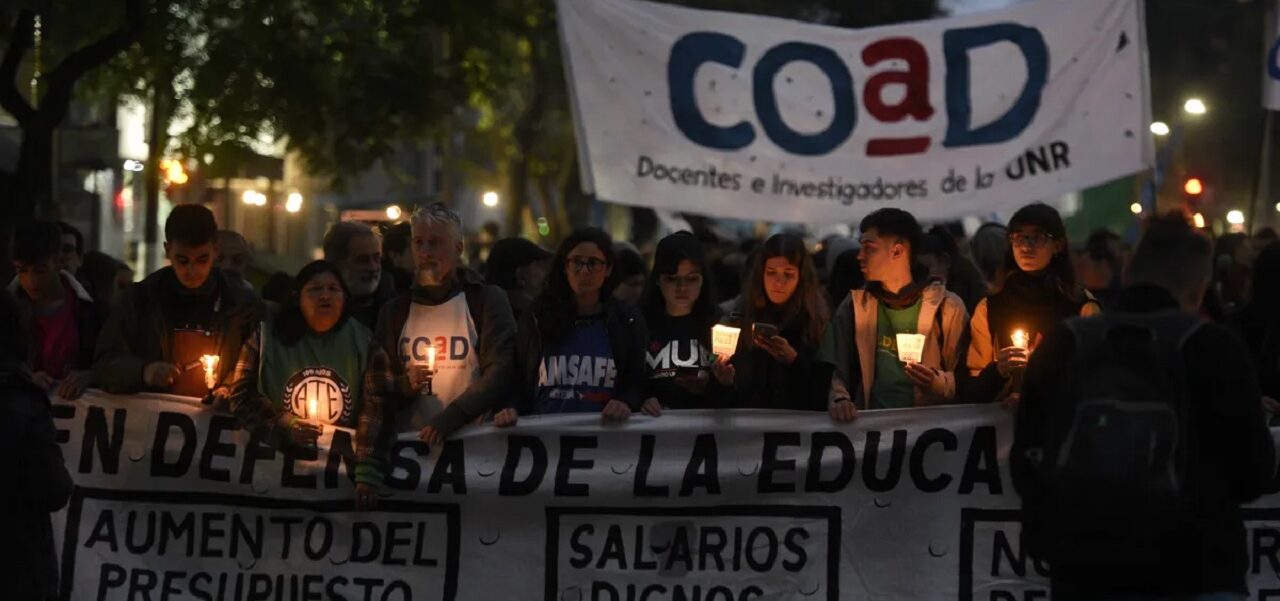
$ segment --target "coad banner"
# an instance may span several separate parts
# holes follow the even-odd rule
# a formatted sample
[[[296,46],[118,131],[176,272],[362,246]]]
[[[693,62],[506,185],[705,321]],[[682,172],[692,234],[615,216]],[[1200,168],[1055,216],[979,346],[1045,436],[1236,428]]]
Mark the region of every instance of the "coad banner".
[[[849,222],[886,205],[905,209],[928,221],[1010,208],[1108,181],[1149,167],[1153,157],[1142,6],[1140,0],[1039,1],[965,17],[859,30],[842,29],[773,18],[698,10],[632,0],[557,0],[562,45],[573,104],[584,188],[609,202],[728,217],[789,222]]]
[[[318,450],[280,452],[247,435],[233,418],[176,397],[148,396],[118,397],[92,393],[75,402],[55,404],[55,425],[77,488],[69,507],[55,517],[55,535],[61,547],[64,600],[368,601],[530,599],[553,601],[939,600],[1018,601],[1047,598],[1047,572],[1020,549],[1018,504],[1005,467],[1010,419],[1002,408],[965,406],[866,412],[853,425],[836,425],[825,414],[741,411],[676,412],[607,426],[591,415],[526,419],[507,431],[475,426],[436,449],[407,434],[399,438],[387,494],[374,511],[353,511],[353,432],[326,427]],[[1280,594],[1280,504],[1271,497],[1247,512],[1253,588],[1259,598]]]

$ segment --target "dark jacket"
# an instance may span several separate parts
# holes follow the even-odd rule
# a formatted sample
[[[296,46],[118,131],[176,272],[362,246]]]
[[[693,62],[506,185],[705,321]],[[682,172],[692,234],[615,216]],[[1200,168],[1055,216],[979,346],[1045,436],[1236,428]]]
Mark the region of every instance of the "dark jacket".
[[[463,426],[478,419],[495,407],[505,405],[512,392],[511,387],[514,377],[516,324],[504,291],[498,287],[484,284],[482,277],[474,271],[459,267],[455,287],[439,301],[431,302],[420,291],[404,292],[382,308],[374,334],[364,381],[363,401],[357,434],[358,480],[370,483],[380,482],[390,443],[395,434],[394,415],[415,399],[409,383],[404,362],[399,355],[399,340],[413,303],[439,305],[464,293],[479,337],[477,352],[480,374],[464,393],[433,418],[432,425],[444,436],[449,436]]]
[[[1248,564],[1245,533],[1239,507],[1273,488],[1276,452],[1262,413],[1257,380],[1243,345],[1235,335],[1217,324],[1205,323],[1184,342],[1185,380],[1191,405],[1188,417],[1194,455],[1187,460],[1187,493],[1195,516],[1169,540],[1161,541],[1163,552],[1154,568],[1071,565],[1053,565],[1053,598],[1058,601],[1077,599],[1159,598],[1220,591],[1246,592],[1245,573]],[[1075,338],[1061,323],[1043,341],[1029,362],[1015,425],[1015,439],[1010,455],[1011,476],[1025,508],[1030,511],[1045,498],[1045,486],[1026,454],[1044,445],[1039,439],[1048,401],[1070,375],[1061,367],[1070,363],[1075,352]],[[1144,286],[1127,289],[1115,299],[1115,313],[1147,313],[1178,308],[1172,296],[1161,288]]]
[[[1,597],[18,601],[31,601],[56,598],[59,586],[59,566],[54,544],[50,515],[66,506],[74,485],[66,469],[60,448],[56,440],[48,396],[20,375],[11,372],[0,375],[0,453],[5,459],[0,465],[0,537],[0,581],[3,585]]]
[[[67,293],[75,297],[77,333],[79,337],[79,349],[76,362],[73,368],[77,370],[88,370],[92,367],[96,344],[100,333],[108,317],[109,308],[103,303],[95,302],[92,297],[80,283],[67,272],[63,272],[62,277]],[[29,298],[20,286],[14,293],[22,339],[27,341],[29,346],[28,359],[32,356],[40,343],[36,338],[32,330],[34,309]]]
[[[818,349],[805,341],[803,327],[798,323],[793,323],[779,332],[797,352],[797,359],[790,365],[780,363],[764,350],[756,346],[751,338],[750,324],[745,324],[739,339],[738,349],[731,361],[735,369],[734,388],[732,407],[741,408],[827,411],[827,396],[831,383],[832,365],[818,360]]]
[[[136,393],[144,389],[143,373],[146,366],[154,361],[172,361],[170,348],[172,325],[168,323],[161,306],[177,301],[166,288],[165,278],[173,278],[171,267],[166,267],[124,290],[100,334],[93,364],[93,381],[105,391],[118,394]],[[211,274],[223,297],[214,316],[213,326],[219,337],[219,382],[224,381],[234,370],[242,346],[265,315],[265,305],[252,292],[230,283],[216,267]],[[225,396],[225,392],[215,391],[215,396]]]
[[[645,354],[645,348],[648,342],[648,332],[644,319],[635,307],[610,299],[605,302],[605,324],[617,372],[614,398],[625,403],[634,411],[638,410],[643,402],[647,388],[648,369]],[[540,366],[544,357],[544,345],[536,310],[531,310],[520,324],[517,341],[517,359],[520,388],[511,398],[510,407],[514,407],[522,415],[531,413],[536,402]]]

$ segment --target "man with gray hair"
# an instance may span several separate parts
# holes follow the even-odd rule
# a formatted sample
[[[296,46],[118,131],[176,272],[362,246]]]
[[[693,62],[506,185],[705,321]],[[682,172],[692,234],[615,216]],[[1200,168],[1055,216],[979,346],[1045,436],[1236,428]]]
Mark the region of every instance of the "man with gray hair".
[[[508,394],[514,374],[516,324],[504,290],[484,283],[480,275],[460,264],[464,248],[462,225],[459,215],[440,202],[418,210],[413,216],[411,246],[415,268],[413,288],[400,294],[380,311],[365,379],[364,402],[357,433],[357,507],[372,508],[391,455],[390,445],[398,432],[417,431],[421,441],[437,445],[461,427],[480,419]]]
[[[391,279],[382,277],[382,259],[381,244],[374,230],[364,223],[356,222],[339,222],[331,227],[323,241],[324,258],[338,267],[352,298],[348,300],[351,316],[372,330],[375,326],[377,317],[382,306],[396,295]]]
[[[1248,556],[1240,506],[1273,488],[1276,452],[1267,425],[1257,378],[1244,345],[1230,330],[1201,318],[1197,311],[1212,274],[1210,241],[1177,216],[1151,220],[1126,272],[1128,285],[1104,315],[1069,320],[1052,331],[1034,351],[1026,370],[1010,457],[1012,481],[1023,500],[1023,549],[1052,565],[1052,597],[1057,600],[1094,599],[1245,599]]]

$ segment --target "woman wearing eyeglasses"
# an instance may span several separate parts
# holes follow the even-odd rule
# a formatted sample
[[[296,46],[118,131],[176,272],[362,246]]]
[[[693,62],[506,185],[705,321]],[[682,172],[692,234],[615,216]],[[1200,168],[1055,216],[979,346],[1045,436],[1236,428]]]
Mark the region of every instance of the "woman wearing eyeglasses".
[[[657,417],[663,409],[700,409],[724,407],[728,391],[713,378],[712,369],[717,359],[712,351],[711,330],[719,320],[720,312],[707,280],[707,263],[699,241],[691,232],[678,232],[662,239],[656,247],[654,267],[647,279],[640,305],[649,329],[649,341],[646,347],[646,360],[650,370],[648,396],[642,406],[643,413]]]
[[[494,418],[495,426],[514,425],[518,415],[592,412],[601,414],[607,420],[624,420],[640,408],[646,383],[645,345],[649,339],[645,323],[638,311],[613,299],[612,292],[617,283],[614,271],[615,258],[612,239],[604,232],[592,227],[572,233],[560,246],[554,258],[546,287],[520,325],[516,352],[522,382],[514,406],[499,411]]]
[[[1005,256],[1006,273],[1000,288],[977,305],[970,323],[971,338],[966,360],[969,378],[961,384],[970,402],[1017,401],[1013,385],[1014,375],[1025,367],[1041,336],[1047,334],[1058,322],[1076,316],[1090,316],[1100,312],[1100,305],[1076,281],[1064,224],[1058,212],[1047,205],[1036,203],[1024,207],[1014,214],[1008,225],[1008,246]]]

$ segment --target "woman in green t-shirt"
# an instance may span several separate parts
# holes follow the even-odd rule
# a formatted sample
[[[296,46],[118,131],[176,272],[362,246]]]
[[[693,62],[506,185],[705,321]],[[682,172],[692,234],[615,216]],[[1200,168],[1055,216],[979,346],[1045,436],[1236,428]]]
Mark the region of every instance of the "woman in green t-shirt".
[[[231,410],[250,431],[273,444],[314,445],[323,425],[355,428],[360,413],[361,391],[371,338],[369,330],[349,315],[348,293],[337,267],[325,261],[315,261],[304,267],[295,278],[290,299],[272,321],[261,324],[243,348],[231,380]]]

